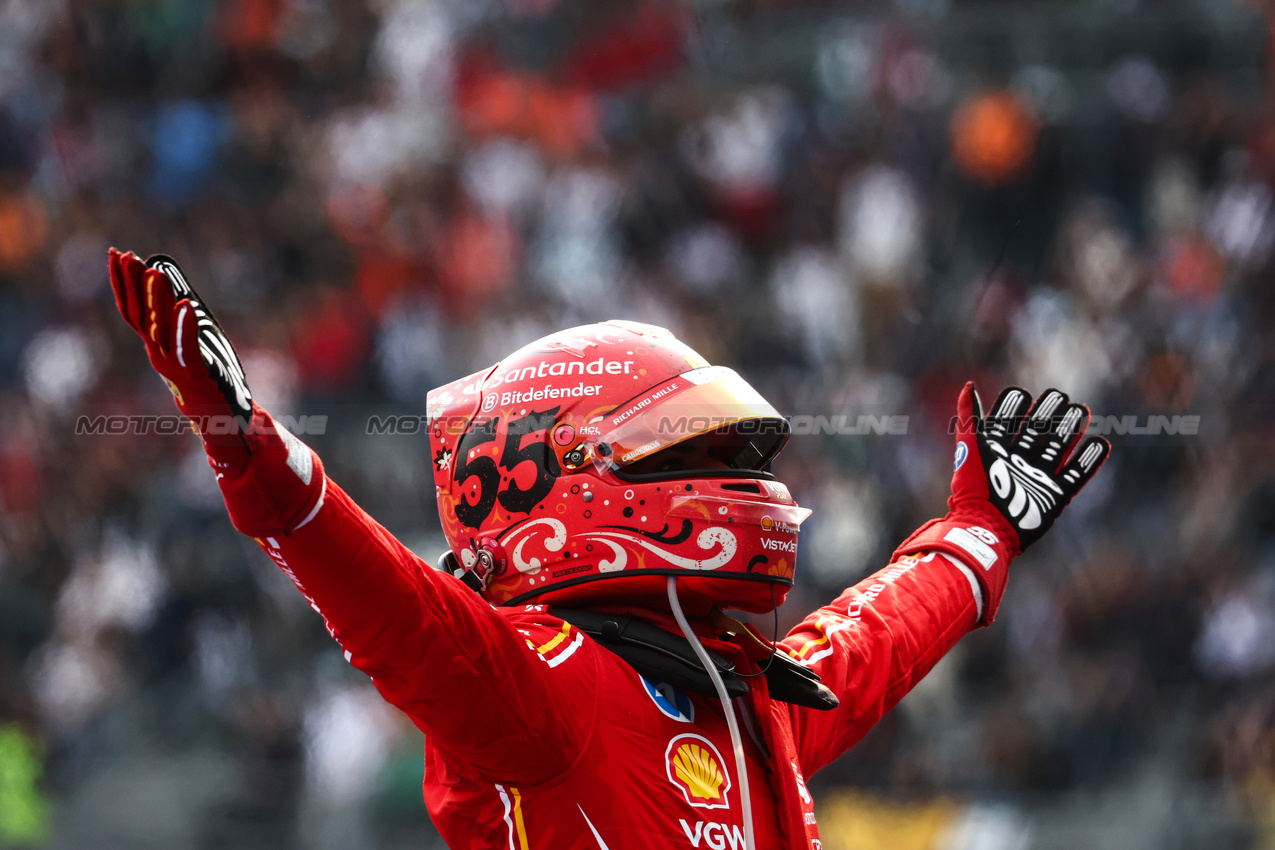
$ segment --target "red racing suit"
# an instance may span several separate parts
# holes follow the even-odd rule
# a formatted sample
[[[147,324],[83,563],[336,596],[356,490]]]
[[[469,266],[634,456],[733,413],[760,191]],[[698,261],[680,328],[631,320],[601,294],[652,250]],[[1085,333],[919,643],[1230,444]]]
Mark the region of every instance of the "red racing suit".
[[[406,713],[426,735],[424,797],[434,823],[452,848],[528,850],[695,848],[739,850],[743,845],[741,786],[722,704],[642,678],[629,664],[542,605],[496,608],[455,577],[430,568],[360,509],[324,474],[320,458],[252,401],[233,347],[170,259],[149,262],[111,250],[111,278],[121,315],[146,343],[149,358],[200,433],[235,528],[254,537],[316,607],[351,663],[370,676],[383,697]],[[995,426],[985,434],[959,430],[950,514],[921,528],[897,550],[891,564],[808,617],[783,639],[780,649],[815,671],[841,702],[833,711],[804,708],[770,698],[766,677],[748,678],[748,695],[735,698],[733,711],[741,720],[757,848],[820,850],[813,805],[804,780],[853,745],[970,629],[991,621],[1002,595],[1010,562],[1020,549],[1019,534],[990,499],[1016,494],[1004,506],[1035,539],[1097,468],[1110,446],[1091,443],[1078,460],[1046,473],[1081,421],[1076,411],[1037,445],[1041,430],[1028,429],[1007,448],[1004,425],[1031,397],[1012,387],[997,401]],[[755,673],[772,648],[704,622],[691,623],[707,649],[729,658],[741,674]],[[964,422],[982,424],[981,407],[969,383],[957,404]],[[664,614],[643,611],[653,623],[677,634]],[[1049,396],[1049,417],[1067,398],[1056,391]],[[971,440],[983,462],[963,464],[970,451]]]
[[[739,787],[724,710],[718,701],[645,680],[626,662],[542,605],[496,608],[460,581],[424,563],[363,511],[325,475],[315,455],[316,477],[304,485],[293,475],[254,475],[269,459],[259,457],[218,477],[237,528],[253,535],[319,611],[350,662],[369,676],[385,699],[406,713],[426,736],[424,798],[434,823],[450,847],[521,850],[696,848],[744,848]],[[751,694],[734,700],[743,724],[757,848],[817,849],[821,847],[806,778],[843,753],[903,697],[966,632],[991,618],[1012,552],[996,570],[971,570],[963,559],[932,551],[921,556],[896,555],[893,563],[810,615],[784,638],[781,647],[817,672],[841,701],[835,710],[819,711],[770,699],[764,677],[749,678]],[[742,672],[756,672],[758,660],[704,622],[693,625],[708,649],[731,658]],[[283,502],[294,519],[268,533]],[[652,620],[678,634],[676,625],[652,612]]]

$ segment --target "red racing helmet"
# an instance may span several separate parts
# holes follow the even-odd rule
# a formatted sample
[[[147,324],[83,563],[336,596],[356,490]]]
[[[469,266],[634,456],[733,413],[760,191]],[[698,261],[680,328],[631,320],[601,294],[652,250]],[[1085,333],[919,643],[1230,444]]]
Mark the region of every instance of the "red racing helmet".
[[[490,368],[430,392],[426,407],[441,525],[450,547],[445,564],[496,604],[547,603],[561,606],[612,603],[660,604],[666,600],[666,576],[677,575],[687,610],[705,611],[713,606],[763,613],[781,603],[793,581],[798,529],[808,513],[768,470],[790,435],[787,421],[734,370],[713,366],[665,329],[622,320],[567,329],[531,343]]]

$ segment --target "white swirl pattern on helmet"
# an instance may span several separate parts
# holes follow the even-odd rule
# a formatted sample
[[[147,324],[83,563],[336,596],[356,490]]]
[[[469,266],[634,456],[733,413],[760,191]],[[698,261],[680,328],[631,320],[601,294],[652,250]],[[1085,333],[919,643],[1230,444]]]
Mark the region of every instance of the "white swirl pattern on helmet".
[[[513,543],[512,561],[516,569],[523,573],[532,574],[538,573],[544,563],[539,558],[533,557],[524,560],[523,553],[524,546],[537,535],[528,533],[533,529],[544,526],[549,528],[550,532],[544,537],[542,544],[545,550],[551,553],[561,552],[567,540],[567,529],[561,521],[550,518],[540,518],[518,527],[505,542],[506,547]]]
[[[700,532],[696,539],[696,545],[707,552],[718,546],[722,547],[713,556],[700,559],[688,558],[663,549],[649,541],[629,535],[615,532],[596,532],[588,539],[610,538],[636,545],[653,553],[665,562],[677,568],[700,571],[718,569],[731,561],[739,546],[734,534],[725,528],[710,528]]]
[[[627,566],[628,552],[624,547],[612,540],[596,537],[585,538],[592,542],[606,545],[612,551],[612,560],[603,559],[599,561],[598,568],[600,572],[613,572],[622,570]]]

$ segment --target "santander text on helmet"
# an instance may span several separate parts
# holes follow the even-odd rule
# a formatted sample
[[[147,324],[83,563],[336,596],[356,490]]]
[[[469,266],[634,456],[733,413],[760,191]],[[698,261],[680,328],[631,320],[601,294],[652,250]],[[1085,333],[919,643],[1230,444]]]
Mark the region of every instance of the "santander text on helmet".
[[[541,379],[552,376],[593,375],[609,375],[632,374],[633,360],[610,360],[600,357],[592,361],[581,360],[570,362],[561,361],[550,363],[543,360],[538,364],[510,369],[502,373],[493,375],[480,385],[465,388],[466,393],[532,379]]]

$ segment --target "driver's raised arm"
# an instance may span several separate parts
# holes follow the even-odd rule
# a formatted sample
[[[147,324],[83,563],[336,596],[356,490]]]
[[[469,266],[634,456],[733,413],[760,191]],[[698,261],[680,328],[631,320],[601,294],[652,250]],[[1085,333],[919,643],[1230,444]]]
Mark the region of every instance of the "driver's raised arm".
[[[384,698],[407,713],[441,750],[477,779],[533,784],[560,774],[581,750],[586,729],[547,721],[569,700],[577,711],[596,694],[590,660],[583,652],[570,663],[546,665],[537,649],[556,640],[563,625],[542,614],[538,606],[500,612],[458,580],[425,564],[350,499],[325,473],[319,456],[276,422],[252,398],[240,362],[223,330],[172,260],[160,256],[147,261],[112,249],[109,258],[111,279],[120,313],[145,343],[150,362],[167,383],[178,406],[198,430],[235,527],[256,540],[322,616],[350,662],[371,677]]]

